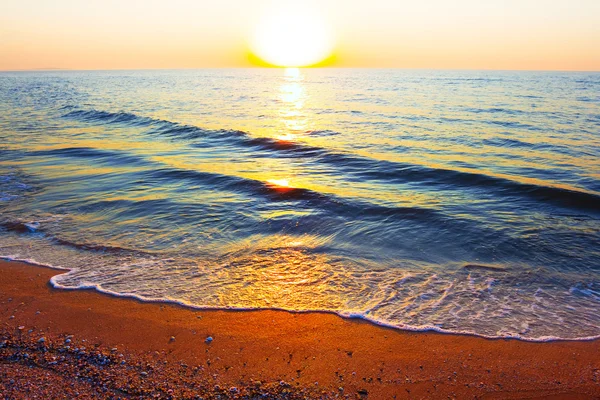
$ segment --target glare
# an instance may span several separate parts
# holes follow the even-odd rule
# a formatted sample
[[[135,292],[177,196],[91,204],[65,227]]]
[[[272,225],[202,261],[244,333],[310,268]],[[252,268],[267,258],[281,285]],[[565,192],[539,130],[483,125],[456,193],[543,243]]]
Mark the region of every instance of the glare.
[[[291,103],[295,103],[297,108],[301,108],[302,105],[300,101],[304,93],[304,89],[303,86],[297,83],[289,83],[281,86],[281,98],[284,102]]]
[[[291,133],[288,133],[284,134],[276,136],[276,139],[283,142],[294,142],[296,139],[296,135],[295,135]]]
[[[301,74],[300,69],[296,67],[287,67],[284,72],[284,76],[289,80],[296,80],[300,79],[302,75]]]
[[[300,67],[314,65],[325,59],[331,54],[333,47],[333,38],[327,23],[317,12],[302,5],[296,4],[272,10],[258,22],[251,44],[251,49],[256,56],[271,64],[283,67]],[[295,70],[289,70],[293,74]]]
[[[287,179],[269,179],[267,182],[273,186],[281,187],[284,188],[288,188],[290,187],[289,180]]]

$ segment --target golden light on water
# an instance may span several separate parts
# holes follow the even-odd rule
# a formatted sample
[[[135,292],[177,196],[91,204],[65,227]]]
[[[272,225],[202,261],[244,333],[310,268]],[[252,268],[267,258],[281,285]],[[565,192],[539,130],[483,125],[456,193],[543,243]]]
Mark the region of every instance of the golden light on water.
[[[333,35],[329,26],[322,16],[317,12],[298,2],[270,10],[258,23],[250,44],[252,53],[268,64],[281,67],[301,67],[315,65],[331,56],[334,44]]]
[[[281,142],[288,142],[292,143],[292,142],[296,141],[296,137],[294,134],[288,133],[287,133],[280,135],[276,136],[276,139]]]
[[[297,82],[290,82],[292,83],[287,83],[281,86],[281,100],[289,103],[293,103],[292,105],[296,108],[301,108],[303,104],[302,100],[302,96],[304,92],[302,85]]]
[[[300,68],[294,67],[286,67],[284,71],[284,76],[289,79],[299,79],[301,76]]]
[[[305,95],[305,89],[302,83],[303,77],[300,69],[293,67],[289,67],[284,70],[283,78],[285,83],[280,86],[279,91],[279,96],[281,107],[278,111],[279,116],[283,123],[286,131],[273,136],[278,142],[291,144],[297,142],[298,138],[298,132],[305,131],[307,122],[303,110]],[[266,182],[268,186],[282,192],[286,192],[292,189],[289,179],[268,179]]]
[[[296,133],[306,131],[307,127],[307,122],[305,112],[303,109],[307,94],[303,82],[304,78],[299,68],[290,67],[292,68],[285,68],[283,76],[284,82],[279,89],[280,93],[279,98],[282,106],[278,111],[279,115],[285,126],[287,132],[278,136],[278,140],[289,141],[295,140],[295,136],[291,133]]]
[[[280,188],[291,188],[290,185],[289,179],[271,179],[267,180],[267,183],[273,186]]]

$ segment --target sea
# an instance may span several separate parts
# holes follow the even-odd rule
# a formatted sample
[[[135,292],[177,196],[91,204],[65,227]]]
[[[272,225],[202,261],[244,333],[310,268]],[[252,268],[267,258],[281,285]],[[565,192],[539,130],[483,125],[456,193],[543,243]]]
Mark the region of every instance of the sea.
[[[600,73],[570,72],[438,71],[386,69],[239,69],[0,72],[0,257],[62,269],[50,282],[60,289],[89,289],[142,300],[173,302],[202,309],[277,309],[295,312],[329,312],[403,330],[428,331],[533,341],[594,339],[600,337]]]

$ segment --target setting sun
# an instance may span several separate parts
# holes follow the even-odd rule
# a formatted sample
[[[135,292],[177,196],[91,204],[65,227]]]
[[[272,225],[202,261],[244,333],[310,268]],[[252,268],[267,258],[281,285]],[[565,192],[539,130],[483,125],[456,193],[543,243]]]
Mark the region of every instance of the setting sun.
[[[331,55],[333,48],[333,37],[327,23],[319,13],[302,6],[298,5],[272,10],[267,13],[257,24],[251,43],[251,50],[254,55],[269,64],[281,67],[301,67],[314,65],[319,63]]]

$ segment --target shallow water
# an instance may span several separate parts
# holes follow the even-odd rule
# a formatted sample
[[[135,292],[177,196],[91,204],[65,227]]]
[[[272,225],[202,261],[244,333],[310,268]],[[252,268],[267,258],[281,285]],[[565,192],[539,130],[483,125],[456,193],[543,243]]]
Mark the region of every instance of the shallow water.
[[[475,334],[489,337],[510,336],[529,340],[578,339],[600,336],[600,73],[475,72],[326,69],[303,70],[243,69],[233,70],[0,73],[0,255],[71,270],[52,279],[56,287],[93,287],[115,294],[172,301],[200,307],[277,308],[292,310],[325,310],[401,328]]]

